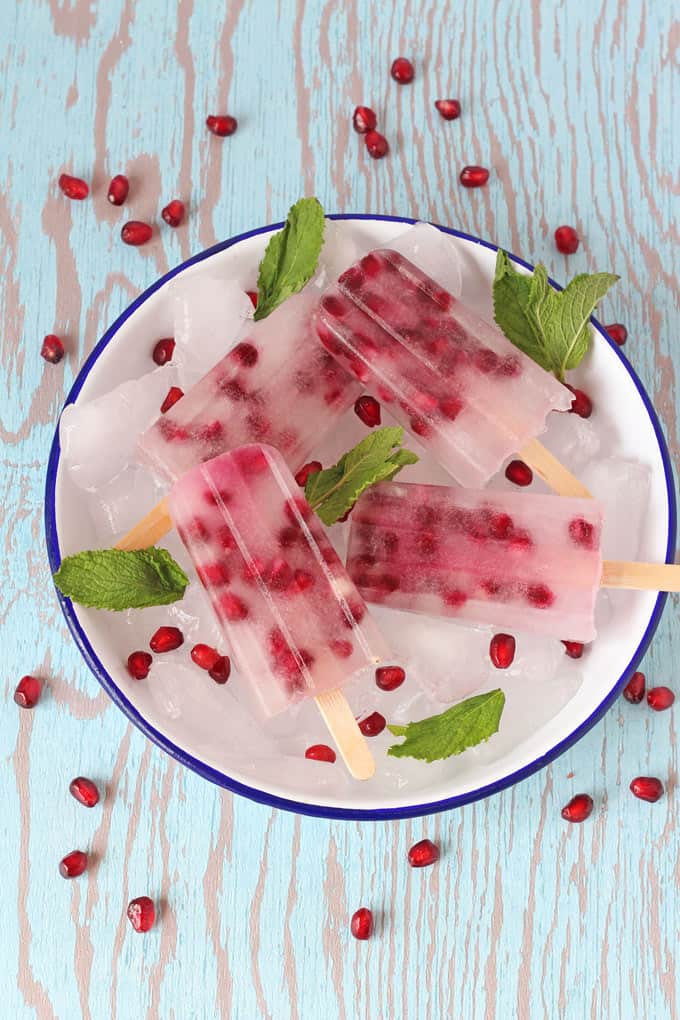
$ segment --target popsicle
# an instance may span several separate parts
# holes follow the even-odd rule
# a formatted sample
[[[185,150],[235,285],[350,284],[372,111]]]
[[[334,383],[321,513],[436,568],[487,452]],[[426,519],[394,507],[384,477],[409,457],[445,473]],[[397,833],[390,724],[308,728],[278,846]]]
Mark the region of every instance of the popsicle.
[[[356,378],[371,388],[399,422],[419,439],[461,486],[481,488],[510,455],[519,453],[548,484],[564,495],[588,497],[588,491],[537,441],[550,410],[569,410],[573,398],[568,389],[510,343],[500,331],[483,320],[401,254],[391,249],[376,249],[356,262],[325,292],[314,320],[321,344]]]
[[[194,468],[176,482],[168,497],[168,508],[173,522],[189,552],[226,635],[231,653],[263,716],[276,715],[302,699],[314,696],[353,774],[362,779],[372,774],[372,758],[341,690],[353,677],[389,656],[387,646],[321,525],[302,495],[281,453],[268,445],[252,444],[226,453]]]
[[[603,562],[600,547],[603,512],[595,500],[390,482],[367,489],[353,510],[347,563],[350,576],[366,601],[399,609],[587,642],[595,638],[594,611],[597,592],[600,586],[676,591],[680,583],[680,565]]]

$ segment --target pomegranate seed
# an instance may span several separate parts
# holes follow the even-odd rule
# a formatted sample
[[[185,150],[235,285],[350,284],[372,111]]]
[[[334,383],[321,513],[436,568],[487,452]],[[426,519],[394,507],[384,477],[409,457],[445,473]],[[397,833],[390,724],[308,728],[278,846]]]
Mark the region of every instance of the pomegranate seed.
[[[177,627],[169,626],[161,626],[153,635],[150,640],[149,644],[152,651],[158,653],[165,653],[177,649],[183,644],[184,638],[181,631]]]
[[[385,156],[389,150],[389,146],[385,137],[380,133],[374,130],[366,132],[365,139],[366,149],[371,157],[375,159],[379,159]]]
[[[59,863],[59,871],[62,877],[67,878],[76,878],[83,874],[87,867],[88,863],[88,858],[86,853],[78,850],[74,850],[65,856]]]
[[[134,679],[139,680],[145,679],[148,675],[153,660],[151,655],[148,652],[139,650],[132,653],[128,656],[127,665],[128,672]]]
[[[629,787],[631,791],[637,798],[653,803],[658,801],[664,793],[664,787],[661,781],[657,778],[640,776],[632,780]]]
[[[592,549],[594,544],[594,526],[583,518],[573,518],[569,524],[569,534],[574,543],[588,549]]]
[[[646,678],[644,673],[637,671],[632,676],[624,688],[622,693],[624,698],[631,704],[638,704],[642,702],[645,694]]]
[[[352,916],[350,926],[351,933],[357,940],[366,940],[371,936],[373,929],[373,914],[367,907],[360,907]]]
[[[125,201],[128,195],[129,189],[129,182],[126,176],[120,174],[113,177],[110,182],[107,197],[109,202],[115,206],[121,206]]]
[[[438,846],[429,839],[423,839],[412,846],[408,852],[408,861],[411,866],[418,868],[430,866],[438,861],[440,857],[440,851]]]
[[[336,759],[336,754],[334,750],[327,745],[323,744],[309,746],[305,752],[305,758],[310,760],[321,761],[331,763],[335,763]]]
[[[562,644],[564,645],[566,655],[573,659],[579,659],[583,656],[584,647],[583,643],[574,641],[562,640]]]
[[[579,246],[579,238],[574,228],[570,226],[564,225],[556,229],[554,235],[556,245],[559,252],[566,255],[575,253]]]
[[[93,781],[85,777],[75,777],[69,785],[69,790],[71,794],[79,803],[88,808],[92,808],[98,803],[100,798],[98,789]]]
[[[237,622],[246,618],[249,614],[248,608],[239,597],[231,593],[226,593],[220,600],[220,609],[224,616],[231,622]]]
[[[393,691],[402,685],[406,676],[404,669],[398,666],[390,666],[388,667],[380,667],[376,669],[375,678],[377,686],[384,691]]]
[[[408,84],[412,82],[415,74],[414,67],[411,61],[403,57],[399,57],[394,60],[392,64],[390,73],[392,78],[399,84]]]
[[[362,734],[367,737],[371,737],[379,735],[386,728],[386,721],[383,715],[378,712],[374,712],[357,723]]]
[[[161,413],[165,413],[177,403],[184,395],[184,391],[179,387],[173,385],[169,390],[160,408]]]
[[[215,135],[221,137],[231,136],[236,131],[238,124],[237,120],[233,116],[227,115],[209,115],[206,119],[206,125],[209,131]]]
[[[129,904],[127,910],[127,915],[134,930],[141,933],[149,931],[155,922],[155,906],[153,900],[147,896],[143,896],[133,899]]]
[[[486,184],[489,178],[489,170],[481,166],[474,165],[464,166],[459,175],[460,183],[464,186],[470,188],[480,187]]]
[[[215,665],[220,658],[219,653],[212,647],[202,643],[198,643],[192,648],[190,654],[192,661],[202,669],[208,671]]]
[[[170,226],[174,228],[179,226],[183,221],[185,214],[185,204],[181,201],[176,199],[169,202],[162,210],[161,214],[164,221]]]
[[[580,823],[584,821],[591,815],[594,805],[592,798],[587,794],[582,793],[574,796],[561,810],[561,815],[564,820],[575,823]]]
[[[211,678],[218,684],[225,684],[229,678],[231,670],[231,664],[228,656],[219,656],[215,663],[208,671]]]
[[[672,690],[664,686],[657,686],[647,691],[647,703],[651,709],[658,712],[666,710],[671,707],[675,700],[675,696]]]
[[[357,106],[354,111],[353,118],[352,118],[354,130],[361,134],[366,134],[367,132],[375,130],[377,123],[377,118],[375,113],[371,108],[364,106]]]
[[[140,246],[146,243],[151,239],[152,233],[152,226],[142,221],[130,220],[122,226],[120,235],[123,242],[132,246]]]
[[[585,419],[591,416],[593,408],[592,402],[585,392],[570,385],[565,383],[566,388],[570,390],[574,396],[569,413],[574,413]]]
[[[42,683],[40,679],[30,675],[25,675],[19,682],[14,693],[14,701],[20,707],[26,709],[32,709],[39,701],[42,689]]]
[[[322,464],[318,461],[311,461],[301,467],[294,476],[297,483],[301,488],[304,488],[310,475],[314,474],[322,470]]]
[[[530,485],[533,480],[533,474],[532,470],[527,464],[520,460],[513,460],[507,466],[505,470],[505,477],[510,481],[519,486],[524,487]]]
[[[63,343],[60,338],[53,334],[49,334],[44,337],[40,352],[41,357],[49,363],[56,364],[60,362],[64,356],[65,350]]]
[[[64,173],[62,173],[58,180],[59,187],[65,196],[73,200],[84,200],[89,195],[89,186],[84,180]]]
[[[511,665],[515,656],[516,641],[512,635],[500,633],[493,636],[490,643],[489,652],[492,663],[496,668],[505,669]]]
[[[460,116],[461,110],[460,102],[456,99],[435,100],[435,107],[442,117],[444,119],[448,121],[456,119]]]
[[[379,402],[373,397],[369,395],[365,395],[358,398],[354,405],[354,412],[367,427],[372,428],[381,425],[381,408]]]
[[[152,356],[155,363],[160,366],[164,365],[172,359],[176,345],[174,338],[169,337],[158,340],[153,349]]]
[[[626,326],[620,323],[614,323],[605,326],[605,329],[609,335],[615,342],[618,346],[623,346],[627,339],[628,334]]]
[[[257,307],[258,299],[258,295],[257,291],[248,290],[246,293],[251,302],[251,303],[255,309]]]

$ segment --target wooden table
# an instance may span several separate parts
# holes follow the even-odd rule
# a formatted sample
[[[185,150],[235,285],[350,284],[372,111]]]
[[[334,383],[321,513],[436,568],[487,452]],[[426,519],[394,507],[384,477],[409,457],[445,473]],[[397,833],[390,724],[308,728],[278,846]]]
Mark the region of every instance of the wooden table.
[[[481,235],[546,264],[559,281],[581,270],[616,270],[623,280],[602,305],[601,320],[626,322],[631,333],[626,349],[662,417],[673,458],[678,461],[677,391],[678,342],[678,25],[669,2],[558,0],[297,1],[162,2],[158,0],[25,0],[4,5],[0,63],[0,338],[2,345],[2,526],[6,568],[1,591],[5,700],[0,725],[2,944],[0,997],[2,1017],[278,1020],[610,1018],[658,1020],[678,1016],[677,956],[680,901],[674,712],[658,714],[620,702],[594,731],[550,768],[491,800],[437,818],[393,824],[350,824],[302,819],[234,798],[179,767],[134,730],[95,684],[66,630],[48,577],[41,518],[47,453],[61,403],[76,371],[108,323],[161,272],[221,238],[280,218],[299,195],[316,193],[327,209],[416,215]],[[174,232],[164,226],[141,251],[121,245],[118,228],[126,216],[153,219],[172,196],[189,202],[188,221]],[[675,684],[678,656],[677,600],[672,599],[644,667],[654,682]],[[393,150],[382,162],[368,159],[349,119],[357,102],[373,104]],[[162,919],[152,934],[135,937],[124,915],[128,899],[146,892],[162,900]],[[47,691],[34,713],[16,710],[10,696],[19,677],[32,670],[47,678]],[[404,864],[407,847],[424,834],[442,842],[443,860],[435,869],[415,873]],[[57,876],[58,859],[75,846],[91,848],[98,861],[87,877],[69,884]],[[107,786],[104,805],[88,813],[67,796],[68,780],[86,774]],[[635,774],[660,775],[670,794],[656,806],[635,801],[626,787]],[[580,828],[561,821],[560,806],[581,789],[598,802],[593,818]],[[348,934],[348,915],[362,903],[378,912],[377,935],[358,944]],[[56,189],[62,169],[92,180],[93,199],[69,204]],[[67,337],[68,359],[55,368],[38,357],[42,335],[53,331]],[[203,123],[209,112],[231,112],[239,118],[239,132],[223,142],[208,134]],[[105,201],[108,178],[128,172],[133,186],[124,215]],[[568,260],[557,254],[551,234],[561,222],[576,226],[582,245]],[[417,81],[400,89],[388,76],[393,56],[415,56]],[[461,189],[457,172],[469,162],[492,168],[488,187]],[[464,110],[459,122],[444,123],[433,108],[435,98],[459,97]]]

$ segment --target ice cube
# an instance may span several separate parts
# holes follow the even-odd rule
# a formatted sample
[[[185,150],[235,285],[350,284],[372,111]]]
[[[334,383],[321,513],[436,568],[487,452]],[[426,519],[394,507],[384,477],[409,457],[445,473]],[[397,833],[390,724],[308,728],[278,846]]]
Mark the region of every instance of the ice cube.
[[[215,365],[227,352],[241,334],[252,313],[252,303],[236,280],[220,278],[200,266],[179,275],[170,286],[173,305],[175,348],[174,360],[177,365],[180,385],[186,391]]]
[[[317,271],[311,285],[323,289],[336,279],[351,265],[369,249],[367,245],[363,245],[357,240],[352,228],[348,223],[333,220],[326,218],[324,232],[324,240],[319,259]]]
[[[635,560],[638,554],[644,517],[648,503],[650,479],[650,468],[638,462],[614,457],[589,463],[579,476],[595,498],[603,504],[605,513],[602,535],[602,554],[605,559],[624,560]]]
[[[92,494],[90,511],[95,523],[97,537],[104,543],[110,544],[114,539],[131,530],[144,514],[159,502],[164,494],[163,490],[145,469],[129,464],[115,478],[103,484]]]
[[[565,466],[576,473],[589,461],[596,456],[600,448],[600,435],[591,422],[575,414],[560,412],[554,412],[549,415],[547,431],[541,436],[541,441],[557,458]]]
[[[460,297],[462,286],[461,263],[455,246],[449,235],[428,223],[418,222],[391,241],[382,246],[397,251],[412,262],[455,297]]]

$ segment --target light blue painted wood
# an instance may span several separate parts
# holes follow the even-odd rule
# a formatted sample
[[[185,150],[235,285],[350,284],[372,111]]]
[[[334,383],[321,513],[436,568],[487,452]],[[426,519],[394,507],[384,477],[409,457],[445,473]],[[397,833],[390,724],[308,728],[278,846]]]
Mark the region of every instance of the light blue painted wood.
[[[235,799],[180,769],[142,738],[98,690],[68,637],[51,590],[42,540],[41,507],[46,457],[59,406],[78,366],[108,322],[161,271],[215,240],[279,217],[302,192],[316,193],[329,210],[413,214],[470,230],[547,264],[559,280],[581,269],[616,269],[623,281],[604,305],[601,318],[628,323],[628,352],[655,401],[677,462],[678,279],[678,133],[671,130],[678,103],[678,28],[669,3],[577,0],[353,3],[227,3],[24,0],[5,9],[0,58],[0,303],[3,538],[8,569],[1,591],[5,700],[0,726],[0,837],[3,919],[0,989],[3,1017],[78,1018],[383,1018],[672,1018],[677,1016],[677,741],[673,712],[657,716],[623,703],[553,767],[488,802],[430,820],[377,825],[302,820]],[[157,218],[164,201],[179,195],[191,204],[188,224],[140,252],[121,246],[117,231],[124,216],[104,199],[109,174],[127,170],[134,181],[126,215]],[[653,681],[674,683],[678,655],[677,600],[673,600],[644,666]],[[375,106],[393,151],[382,163],[368,161],[349,124],[351,110],[359,100]],[[164,900],[162,923],[146,938],[134,937],[123,916],[128,899],[145,892]],[[33,669],[47,677],[47,694],[33,715],[15,710],[10,695],[21,674]],[[58,859],[73,846],[91,847],[100,860],[88,879],[66,884],[55,873]],[[81,772],[108,785],[104,805],[86,813],[67,797],[68,780]],[[443,862],[422,874],[404,866],[408,845],[425,834],[442,841]],[[565,828],[558,811],[572,792],[591,790],[599,805],[588,826]],[[656,807],[633,801],[626,784],[637,773],[661,775],[672,789]],[[62,168],[94,180],[94,200],[70,205],[57,196],[55,179]],[[363,902],[379,913],[378,935],[365,945],[347,935],[348,914]],[[70,358],[60,367],[45,366],[37,354],[42,336],[53,329],[69,338]],[[228,110],[240,118],[239,132],[223,143],[206,135],[204,115]],[[456,183],[460,166],[476,161],[494,168],[488,188],[468,193]],[[389,61],[400,52],[417,58],[417,82],[401,90],[388,79]],[[553,250],[552,230],[572,222],[585,240],[568,263]],[[465,113],[448,125],[433,111],[433,99],[458,95]]]

